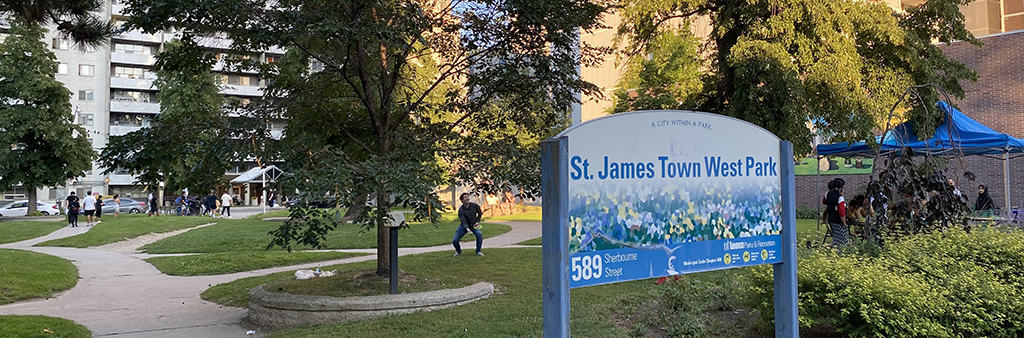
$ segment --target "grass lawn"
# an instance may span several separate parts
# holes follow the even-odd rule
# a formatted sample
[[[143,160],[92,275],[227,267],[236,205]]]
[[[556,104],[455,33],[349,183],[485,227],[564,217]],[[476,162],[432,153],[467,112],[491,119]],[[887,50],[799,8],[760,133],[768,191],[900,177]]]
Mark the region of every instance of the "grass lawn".
[[[484,217],[484,221],[524,221],[541,222],[541,207],[537,206],[517,206],[517,213],[512,215],[508,215],[489,217]]]
[[[261,220],[265,218],[278,217],[289,217],[289,210],[276,210],[265,213],[262,213],[249,216],[248,218],[251,219]]]
[[[209,253],[239,251],[264,251],[271,239],[269,232],[278,228],[281,223],[275,222],[248,220],[219,220],[217,225],[194,230],[143,246],[140,250],[153,254],[180,253]],[[423,247],[441,245],[451,242],[457,223],[449,220],[441,223],[436,227],[430,223],[411,223],[409,228],[399,229],[399,242],[400,247]],[[376,248],[376,231],[363,232],[360,225],[345,224],[327,234],[326,249],[343,249]],[[510,231],[511,227],[498,224],[484,224],[482,230],[485,238],[496,236]],[[463,238],[464,241],[474,241],[474,237],[470,235]]]
[[[485,256],[452,257],[448,251],[400,257],[399,265],[406,273],[431,280],[442,288],[458,288],[482,281],[495,284],[498,293],[491,298],[458,307],[430,312],[385,317],[377,320],[299,328],[275,333],[272,337],[323,337],[328,336],[361,337],[539,337],[542,329],[542,307],[540,265],[542,251],[538,248],[490,249]],[[653,284],[650,279],[571,290],[572,318],[571,329],[575,337],[623,337],[627,334],[610,320],[614,312],[624,300],[634,298]],[[246,306],[248,302],[248,289],[263,283],[293,277],[291,272],[242,279],[212,287],[202,294],[203,299],[230,306]],[[375,267],[375,261],[327,267],[321,269],[345,271],[371,269]]]
[[[193,227],[212,222],[217,222],[221,220],[202,217],[181,217],[165,215],[158,217],[148,217],[143,214],[121,214],[116,221],[112,215],[104,215],[103,221],[85,233],[79,235],[48,241],[36,245],[39,246],[50,246],[83,248],[112,243],[152,233],[163,233]],[[85,226],[85,220],[83,216],[79,221],[80,226]]]
[[[70,262],[61,258],[44,254],[20,250],[0,249],[0,292],[0,304],[7,304],[22,300],[36,298],[47,298],[56,293],[67,290],[75,286],[78,280],[78,272],[75,266]]]
[[[65,221],[50,222],[36,221],[9,221],[5,222],[0,222],[0,244],[9,243],[35,238],[46,235],[68,225]]]
[[[809,235],[812,238],[822,238],[824,230],[822,227],[820,235],[818,232],[817,221],[812,219],[797,219],[797,231],[798,243],[802,243]],[[542,245],[540,237],[518,243],[518,245]]]
[[[241,252],[229,252],[180,256],[154,257],[145,260],[166,274],[177,276],[214,275],[254,270],[273,267],[338,259],[366,255],[359,253],[322,252],[296,252],[274,251],[246,251]]]
[[[4,315],[0,315],[0,337],[30,337],[77,338],[88,338],[92,337],[91,332],[83,326],[66,319],[42,316]]]

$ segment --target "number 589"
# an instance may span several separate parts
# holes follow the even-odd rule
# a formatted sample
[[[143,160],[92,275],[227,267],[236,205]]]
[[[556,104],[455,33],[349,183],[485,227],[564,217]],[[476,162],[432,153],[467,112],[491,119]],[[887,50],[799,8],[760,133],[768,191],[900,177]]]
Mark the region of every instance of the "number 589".
[[[602,273],[602,261],[600,255],[592,255],[594,256],[573,257],[571,260],[571,269],[573,273],[571,277],[573,281],[588,280],[595,278],[600,278]]]

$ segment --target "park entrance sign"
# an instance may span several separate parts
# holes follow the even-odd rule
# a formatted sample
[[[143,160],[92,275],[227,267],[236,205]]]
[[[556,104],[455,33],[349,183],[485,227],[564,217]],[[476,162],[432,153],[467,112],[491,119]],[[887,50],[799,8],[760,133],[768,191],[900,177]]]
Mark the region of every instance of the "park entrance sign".
[[[722,115],[680,111],[644,111],[608,116],[575,126],[544,142],[542,169],[544,196],[544,307],[545,337],[568,337],[568,288],[572,288],[689,273],[766,264],[776,264],[776,336],[795,337],[796,324],[795,247],[792,146],[758,126]],[[783,323],[779,322],[780,303],[787,303],[789,296],[778,292],[792,291],[791,307],[781,306]]]

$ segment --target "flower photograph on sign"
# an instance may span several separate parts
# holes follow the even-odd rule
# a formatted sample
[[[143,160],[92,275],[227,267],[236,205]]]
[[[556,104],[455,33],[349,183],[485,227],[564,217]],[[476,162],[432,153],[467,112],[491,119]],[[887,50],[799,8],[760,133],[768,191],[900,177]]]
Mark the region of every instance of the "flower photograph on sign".
[[[685,186],[676,185],[631,187],[610,193],[602,192],[598,185],[580,186],[571,197],[569,214],[571,225],[570,252],[589,251],[623,247],[642,248],[654,248],[672,244],[709,240],[771,235],[780,233],[780,194],[777,186],[751,184],[743,186],[717,181],[706,181]]]

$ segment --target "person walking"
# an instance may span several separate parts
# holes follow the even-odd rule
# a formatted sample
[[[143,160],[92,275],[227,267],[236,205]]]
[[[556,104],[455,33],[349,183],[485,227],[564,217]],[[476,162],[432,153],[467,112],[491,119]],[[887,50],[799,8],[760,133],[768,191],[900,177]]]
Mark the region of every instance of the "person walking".
[[[82,208],[85,215],[87,219],[87,226],[92,226],[93,218],[96,212],[96,198],[93,196],[91,191],[87,191],[87,196],[82,201]]]
[[[147,199],[147,203],[149,206],[147,215],[150,217],[155,216],[153,215],[159,216],[158,206],[156,198],[153,193],[154,192],[150,192],[148,195]]]
[[[101,221],[102,212],[103,210],[102,209],[105,204],[105,203],[102,198],[103,197],[99,193],[95,193],[96,197],[96,214],[95,218],[96,220],[95,224],[99,224]]]
[[[71,196],[69,196],[69,201],[67,206],[66,211],[68,217],[69,227],[78,227],[77,223],[80,210],[80,203],[78,198],[73,195],[74,193],[73,191]],[[74,199],[70,199],[70,197],[74,197]]]
[[[71,191],[66,198],[65,207],[65,213],[69,216],[68,220],[68,224],[70,227],[73,223],[71,220],[70,212],[71,213],[70,207],[73,202],[77,204],[79,201],[79,199],[74,191]],[[80,210],[76,208],[75,213],[75,218],[77,221],[77,216]]]
[[[232,205],[232,198],[226,190],[221,197],[221,214],[222,218],[230,218],[230,209]]]
[[[78,198],[75,194],[75,192],[71,192],[65,200],[65,213],[68,214],[68,226],[78,226],[78,216],[79,210],[81,206],[78,202]],[[72,203],[75,207],[75,217],[72,216]]]
[[[836,178],[828,184],[829,191],[822,201],[826,206],[826,210],[822,218],[822,223],[827,222],[831,230],[831,234],[833,238],[833,247],[841,247],[849,244],[849,227],[847,223],[846,214],[847,213],[845,200],[842,194],[845,182],[842,178]]]
[[[480,222],[483,212],[478,204],[470,202],[470,198],[468,193],[464,193],[460,195],[460,200],[463,204],[458,211],[458,215],[460,224],[455,233],[452,243],[456,251],[455,256],[460,256],[462,252],[460,242],[467,233],[471,231],[476,238],[476,255],[481,256],[485,255],[481,252],[483,237],[480,228]]]
[[[119,212],[121,205],[120,199],[119,198],[119,194],[115,194],[113,197],[114,207],[114,209],[115,221],[118,217],[120,212]]]
[[[208,194],[204,199],[204,203],[205,211],[209,213],[210,217],[216,217],[217,207],[217,203],[218,199],[215,195],[215,191],[210,190]]]

